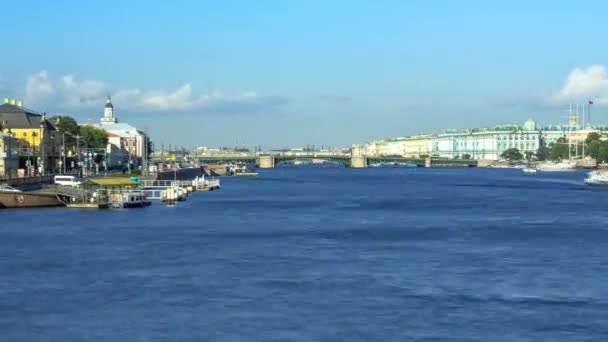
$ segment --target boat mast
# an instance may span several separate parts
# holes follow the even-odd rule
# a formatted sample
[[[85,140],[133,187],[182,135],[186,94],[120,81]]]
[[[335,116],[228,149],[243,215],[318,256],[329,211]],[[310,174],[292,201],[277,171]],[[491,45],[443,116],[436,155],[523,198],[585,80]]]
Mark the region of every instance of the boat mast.
[[[570,104],[569,110],[568,121],[569,125],[568,142],[568,159],[571,160],[571,142],[572,124],[572,105]]]
[[[585,150],[586,140],[586,136],[584,136],[585,139],[583,140],[582,145],[582,157],[585,158]],[[585,107],[583,104],[582,108],[583,112],[582,118],[583,116],[583,126],[582,124],[583,130],[585,130],[587,126],[586,126],[584,121],[585,115]]]
[[[578,124],[579,109],[579,105],[577,103],[576,107],[576,111],[574,115],[575,115],[576,122],[573,126],[573,130],[576,130],[577,132],[576,133],[577,137],[575,141],[575,158],[578,158],[578,128],[577,130],[576,124]]]

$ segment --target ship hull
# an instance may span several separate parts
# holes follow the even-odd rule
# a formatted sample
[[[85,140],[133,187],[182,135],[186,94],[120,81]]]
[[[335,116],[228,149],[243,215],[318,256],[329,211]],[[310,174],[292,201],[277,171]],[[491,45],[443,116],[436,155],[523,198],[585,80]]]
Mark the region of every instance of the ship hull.
[[[53,207],[64,206],[64,203],[61,202],[55,194],[41,193],[15,192],[0,192],[0,208],[23,208],[46,207]]]

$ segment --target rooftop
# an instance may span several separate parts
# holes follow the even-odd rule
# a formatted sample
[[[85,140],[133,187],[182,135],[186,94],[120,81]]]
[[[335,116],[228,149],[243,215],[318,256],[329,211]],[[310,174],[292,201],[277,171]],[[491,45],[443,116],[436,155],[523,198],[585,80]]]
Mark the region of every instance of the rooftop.
[[[123,177],[109,177],[105,178],[101,178],[91,179],[85,181],[85,184],[102,186],[105,187],[116,187],[131,186],[135,186],[139,185],[139,183],[129,178]]]
[[[40,128],[40,123],[43,116],[40,114],[30,109],[20,106],[8,103],[0,104],[0,122],[4,128],[26,129],[30,128],[31,129]],[[56,130],[55,126],[47,119],[45,119],[45,123],[46,129],[52,130]]]

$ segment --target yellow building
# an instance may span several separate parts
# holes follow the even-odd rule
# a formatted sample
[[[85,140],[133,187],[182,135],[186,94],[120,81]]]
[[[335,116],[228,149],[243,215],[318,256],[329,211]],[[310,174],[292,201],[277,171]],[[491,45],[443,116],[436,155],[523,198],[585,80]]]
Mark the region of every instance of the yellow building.
[[[24,107],[22,102],[11,99],[5,99],[4,104],[0,105],[0,124],[3,133],[11,135],[18,139],[18,151],[20,159],[20,168],[25,168],[29,165],[35,170],[39,172],[43,171],[53,171],[57,170],[57,163],[60,159],[61,138],[57,129],[44,115]]]
[[[428,156],[429,154],[432,136],[430,135],[417,135],[415,136],[411,136],[404,138],[405,143],[404,152],[404,156],[410,158],[419,158],[422,156]]]

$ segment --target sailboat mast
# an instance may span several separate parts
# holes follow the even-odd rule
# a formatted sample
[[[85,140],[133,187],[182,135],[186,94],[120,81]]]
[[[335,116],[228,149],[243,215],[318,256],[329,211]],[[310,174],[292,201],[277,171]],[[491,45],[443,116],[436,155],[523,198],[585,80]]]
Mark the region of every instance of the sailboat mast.
[[[583,140],[582,145],[582,157],[585,158],[585,150],[586,140],[586,136],[584,136],[585,139]],[[583,118],[585,118],[585,107],[583,104],[582,108],[583,112]],[[583,129],[585,130],[586,128],[585,124],[583,122]]]
[[[572,122],[571,118],[572,114],[572,106],[570,103],[569,108],[568,121],[569,127],[568,125],[569,130],[568,137],[568,159],[571,160],[571,140],[572,126]]]
[[[578,158],[578,139],[579,137],[578,132],[578,128],[576,127],[572,127],[574,128],[572,129],[577,131],[576,133],[575,148],[575,158]],[[576,107],[576,111],[575,115],[576,121],[576,125],[572,125],[575,126],[578,124],[579,109],[579,105],[577,103]]]

